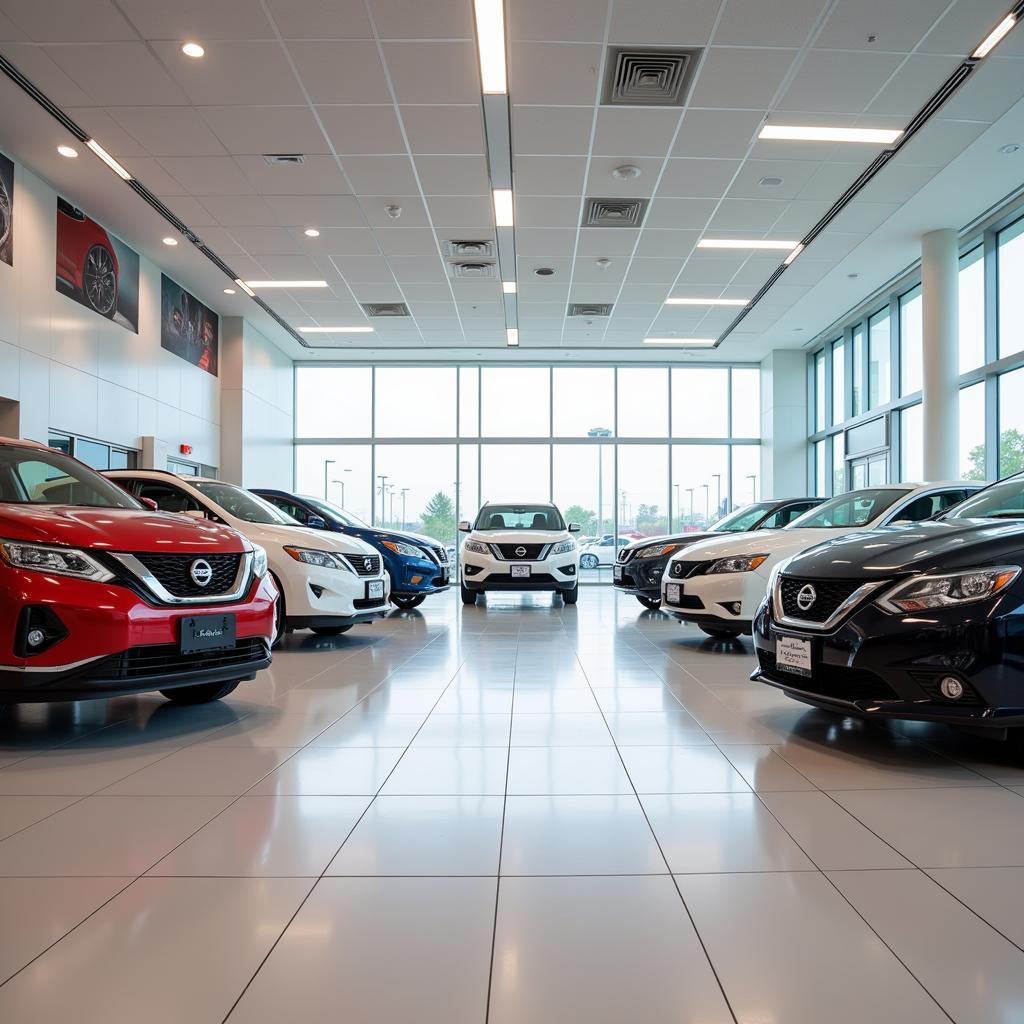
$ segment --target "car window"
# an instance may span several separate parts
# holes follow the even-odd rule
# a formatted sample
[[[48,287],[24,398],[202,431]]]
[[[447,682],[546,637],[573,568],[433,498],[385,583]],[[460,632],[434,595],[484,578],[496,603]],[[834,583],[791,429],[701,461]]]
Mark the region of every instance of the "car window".
[[[959,503],[963,500],[965,492],[961,490],[953,490],[920,496],[903,507],[897,509],[890,515],[890,521],[895,522],[903,521],[912,522],[919,522],[930,518]]]
[[[261,495],[264,501],[268,502],[280,510],[300,523],[305,525],[309,518],[309,513],[294,502],[284,498],[274,495]]]
[[[775,529],[782,528],[788,525],[811,508],[815,507],[816,503],[803,502],[786,505],[760,524],[759,529]]]
[[[877,519],[897,502],[909,494],[911,489],[885,488],[867,488],[846,493],[819,505],[793,520],[788,528],[814,528],[860,527],[865,526]]]
[[[197,481],[194,486],[206,497],[236,518],[250,523],[272,525],[297,525],[296,520],[262,498],[237,486],[219,481]]]
[[[193,497],[174,485],[162,482],[143,480],[137,483],[136,492],[139,496],[147,498],[155,502],[161,511],[175,513],[200,512],[205,515],[209,512]]]
[[[489,505],[482,509],[478,515],[474,529],[479,530],[500,530],[504,529],[558,531],[566,530],[565,524],[559,511],[551,506],[539,505]],[[613,543],[611,538],[602,538],[601,545]]]
[[[355,528],[369,528],[368,524],[352,513],[335,504],[303,495],[303,500],[308,503],[311,507],[329,521],[334,520],[345,526]]]
[[[78,461],[58,452],[11,445],[0,447],[0,502],[24,504],[47,504],[139,509],[139,505],[121,487],[99,475]]]
[[[944,518],[951,519],[978,518],[997,518],[1024,519],[1024,474],[1019,474],[999,482],[970,495],[959,505],[952,509]]]
[[[757,502],[737,509],[723,517],[710,527],[711,532],[745,532],[753,528],[765,514],[771,510],[773,502]]]

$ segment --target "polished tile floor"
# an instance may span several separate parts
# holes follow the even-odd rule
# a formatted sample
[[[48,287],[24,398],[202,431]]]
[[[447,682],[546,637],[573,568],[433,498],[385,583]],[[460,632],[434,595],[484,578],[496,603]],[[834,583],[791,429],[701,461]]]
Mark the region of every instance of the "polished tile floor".
[[[0,721],[0,1020],[12,1024],[182,1024],[346,1021],[355,1024],[890,1024],[1021,1024],[1024,1016],[1024,770],[996,746],[916,726],[870,728],[808,709],[749,681],[750,641],[722,646],[603,588],[588,588],[574,609],[539,597],[501,596],[464,610],[452,594],[332,641],[293,635],[267,672],[220,705],[177,710],[157,697],[9,710]]]

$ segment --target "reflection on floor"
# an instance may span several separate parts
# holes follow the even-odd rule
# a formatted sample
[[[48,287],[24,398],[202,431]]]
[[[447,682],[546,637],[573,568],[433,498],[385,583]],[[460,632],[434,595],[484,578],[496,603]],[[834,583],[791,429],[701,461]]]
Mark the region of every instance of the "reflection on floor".
[[[176,710],[157,698],[7,710],[0,729],[0,1020],[14,1024],[352,1021],[376,1024],[637,1024],[1006,1022],[1024,1020],[1024,774],[995,746],[920,727],[870,728],[808,709],[749,681],[750,642],[721,645],[606,589],[589,588],[574,609],[546,597],[506,595],[464,610],[452,594],[332,641],[294,635],[266,673],[221,705]]]

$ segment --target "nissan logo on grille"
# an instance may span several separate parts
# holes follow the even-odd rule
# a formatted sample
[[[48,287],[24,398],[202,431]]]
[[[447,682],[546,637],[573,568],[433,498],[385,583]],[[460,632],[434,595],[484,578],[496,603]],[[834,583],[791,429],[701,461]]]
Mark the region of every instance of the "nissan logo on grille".
[[[364,569],[368,572],[371,572],[374,568],[374,559],[371,557],[364,557],[363,562]]]
[[[817,598],[817,592],[813,585],[807,584],[800,589],[795,600],[800,611],[806,612],[813,606]]]
[[[211,565],[205,559],[197,559],[191,563],[189,570],[189,574],[192,580],[198,587],[207,587],[213,578],[213,571]]]
[[[527,549],[522,546],[518,546],[515,550],[515,555],[518,557],[524,557],[527,553]]]

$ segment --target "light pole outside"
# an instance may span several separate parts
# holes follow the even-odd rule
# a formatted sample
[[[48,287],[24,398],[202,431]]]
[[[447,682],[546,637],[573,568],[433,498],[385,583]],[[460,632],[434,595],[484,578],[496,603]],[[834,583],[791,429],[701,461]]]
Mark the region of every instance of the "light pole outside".
[[[332,459],[326,459],[324,465],[324,498],[326,502],[328,499],[328,466],[336,463],[336,460]]]
[[[385,516],[385,503],[387,474],[379,474],[378,477],[380,481],[380,511],[381,519],[383,520]]]
[[[682,518],[681,510],[680,491],[681,485],[677,483],[673,484],[675,492],[675,509],[680,521]]]
[[[721,514],[721,474],[712,474],[712,478],[716,479],[716,517]]]
[[[686,490],[689,496],[689,525],[694,526],[694,494],[695,488],[686,488]]]
[[[332,479],[331,482],[340,485],[341,489],[341,508],[345,509],[345,481],[342,479]],[[352,471],[349,467],[340,471],[343,473],[351,473]],[[329,500],[329,499],[325,492],[325,500]]]
[[[406,496],[410,489],[411,488],[405,487],[401,489],[402,511],[402,530],[406,531]]]
[[[598,500],[597,504],[598,520],[598,528],[597,533],[599,538],[603,533],[603,445],[597,444],[598,456]],[[596,426],[588,431],[588,437],[605,438],[612,436],[612,429]]]
[[[751,493],[752,501],[756,502],[757,498],[757,488],[756,484],[757,478],[757,474],[748,474],[747,479],[751,481]]]
[[[710,516],[709,491],[709,483],[705,483],[700,486],[705,490],[705,530],[709,524]]]

